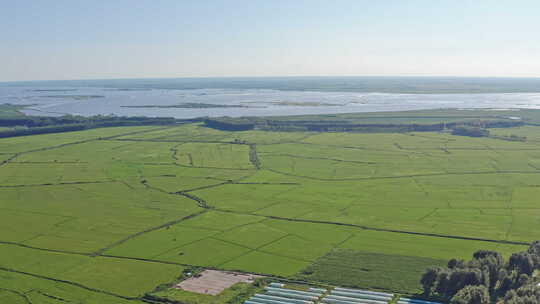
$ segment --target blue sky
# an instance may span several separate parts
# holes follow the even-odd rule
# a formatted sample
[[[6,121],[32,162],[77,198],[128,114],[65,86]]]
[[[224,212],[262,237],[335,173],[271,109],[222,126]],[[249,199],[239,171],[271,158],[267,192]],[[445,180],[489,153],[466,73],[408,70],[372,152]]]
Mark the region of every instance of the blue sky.
[[[92,0],[18,0],[0,1],[0,81],[58,79],[236,76],[349,75],[480,76],[540,77],[540,17],[540,0],[501,1],[495,0],[332,0],[199,0],[195,1],[183,0]]]

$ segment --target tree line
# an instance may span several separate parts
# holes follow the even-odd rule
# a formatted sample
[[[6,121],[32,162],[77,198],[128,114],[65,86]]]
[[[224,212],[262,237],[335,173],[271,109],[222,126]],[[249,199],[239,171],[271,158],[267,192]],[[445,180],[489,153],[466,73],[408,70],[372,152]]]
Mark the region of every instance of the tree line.
[[[495,251],[481,250],[474,253],[472,259],[468,261],[452,259],[448,262],[447,267],[437,267],[429,268],[421,278],[424,296],[448,301],[452,304],[489,304],[494,303],[517,304],[540,304],[540,290],[538,274],[540,270],[540,241],[536,241],[525,251],[512,254],[506,261],[501,254]]]
[[[99,115],[88,117],[65,115],[67,116],[53,117],[28,116],[17,118],[0,118],[0,126],[12,128],[8,130],[0,131],[0,138],[30,135],[52,133],[76,131],[103,127],[126,126],[155,125],[168,125],[196,121],[198,120],[180,120],[168,117],[130,117],[108,116]]]
[[[242,131],[255,129],[269,131],[301,131],[324,132],[364,132],[368,133],[381,132],[435,132],[447,130],[451,130],[453,134],[457,135],[478,137],[483,136],[489,136],[488,128],[506,128],[520,126],[524,124],[522,121],[513,121],[495,120],[445,123],[422,124],[410,123],[355,123],[337,120],[292,120],[270,119],[250,117],[236,118],[225,117],[223,118],[209,118],[204,120],[206,126],[212,128],[227,131]]]

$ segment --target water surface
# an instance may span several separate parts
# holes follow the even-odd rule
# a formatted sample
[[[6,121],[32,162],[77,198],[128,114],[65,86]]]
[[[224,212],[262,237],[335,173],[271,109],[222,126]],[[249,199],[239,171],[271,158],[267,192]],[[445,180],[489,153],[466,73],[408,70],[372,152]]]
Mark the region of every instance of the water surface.
[[[391,111],[454,108],[540,108],[540,93],[491,93],[469,94],[418,94],[312,91],[277,90],[271,89],[229,89],[225,88],[213,89],[182,89],[90,87],[28,86],[0,86],[0,104],[7,103],[22,105],[29,105],[23,112],[30,115],[57,116],[67,114],[87,116],[98,115],[141,116],[187,118],[229,116],[233,117],[246,116],[271,116]],[[187,103],[204,103],[206,108],[149,108],[139,107],[144,105],[172,106]],[[231,108],[210,108],[208,104],[242,106]]]

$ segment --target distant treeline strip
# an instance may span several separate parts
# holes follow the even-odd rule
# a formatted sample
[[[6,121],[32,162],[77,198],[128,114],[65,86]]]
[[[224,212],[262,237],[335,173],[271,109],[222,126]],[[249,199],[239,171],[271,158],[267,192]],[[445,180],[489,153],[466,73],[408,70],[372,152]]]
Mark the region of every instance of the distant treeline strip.
[[[75,116],[49,117],[30,116],[19,118],[0,118],[0,126],[5,127],[11,127],[14,129],[0,131],[0,138],[40,134],[77,131],[95,128],[123,126],[163,125],[169,125],[193,122],[199,120],[178,120],[174,118],[134,117],[98,116],[87,117]]]
[[[394,123],[385,124],[369,123],[354,123],[336,120],[330,121],[322,121],[300,120],[291,121],[285,120],[272,120],[256,118],[220,118],[218,119],[207,119],[204,121],[206,126],[211,128],[228,131],[242,131],[256,129],[270,131],[301,131],[324,132],[426,132],[441,131],[447,129],[453,129],[464,126],[479,128],[506,128],[524,125],[523,121],[495,120],[487,120],[455,122],[447,123],[442,122],[433,124],[416,124],[406,123],[402,124]]]
[[[363,132],[367,133],[382,132],[425,132],[442,131],[446,129],[457,130],[457,135],[476,136],[486,136],[489,135],[481,130],[487,128],[506,128],[524,125],[524,121],[514,121],[502,119],[496,120],[491,119],[445,123],[441,122],[430,124],[406,123],[357,123],[357,121],[337,120],[292,120],[260,118],[256,117],[236,118],[225,117],[221,118],[213,118],[177,119],[170,117],[128,117],[106,116],[100,115],[89,117],[66,115],[64,116],[54,117],[29,116],[0,118],[0,127],[11,127],[12,129],[0,131],[0,138],[40,134],[76,131],[104,127],[155,125],[171,125],[204,121],[206,127],[228,131],[243,131],[250,130],[281,131],[341,132]]]

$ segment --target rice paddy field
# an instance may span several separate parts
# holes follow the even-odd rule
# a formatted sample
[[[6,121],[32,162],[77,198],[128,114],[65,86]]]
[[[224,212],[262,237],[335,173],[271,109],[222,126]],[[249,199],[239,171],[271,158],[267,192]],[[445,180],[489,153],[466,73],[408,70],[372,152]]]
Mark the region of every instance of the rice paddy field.
[[[540,238],[540,202],[540,127],[532,126],[491,130],[492,134],[526,136],[522,141],[455,136],[445,133],[330,133],[246,131],[230,132],[214,130],[195,123],[177,126],[104,128],[85,131],[0,139],[0,303],[97,303],[143,303],[146,294],[191,297],[184,292],[164,291],[160,286],[177,281],[186,269],[194,267],[241,271],[292,279],[413,294],[420,291],[419,278],[426,267],[443,264],[450,258],[467,258],[478,249],[497,250],[507,255],[524,249],[529,242]],[[235,298],[228,294],[222,298]]]

